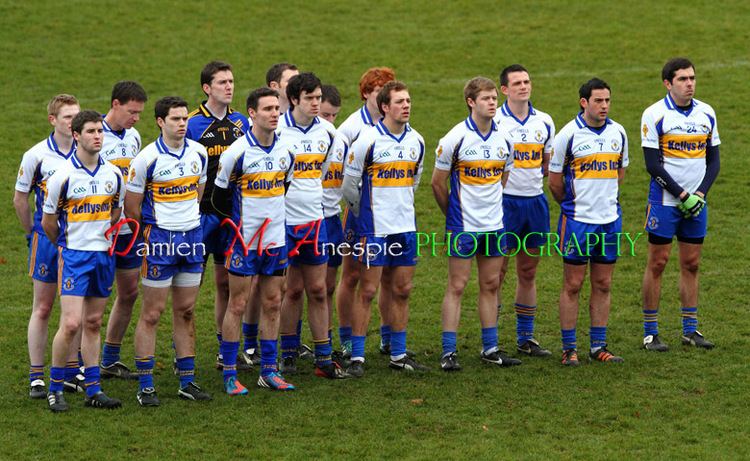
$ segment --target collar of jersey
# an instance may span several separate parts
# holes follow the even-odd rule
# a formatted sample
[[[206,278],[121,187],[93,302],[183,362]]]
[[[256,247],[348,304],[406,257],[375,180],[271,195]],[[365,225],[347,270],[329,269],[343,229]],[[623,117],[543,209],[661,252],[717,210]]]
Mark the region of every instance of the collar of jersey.
[[[583,112],[579,112],[575,119],[578,127],[581,128],[587,128],[593,132],[597,134],[601,134],[612,121],[607,117],[604,124],[600,127],[596,128],[594,127],[590,127],[585,121],[583,117]]]
[[[122,140],[124,137],[126,133],[126,129],[124,128],[121,130],[117,131],[112,129],[110,125],[106,122],[105,118],[105,115],[102,116],[102,121],[103,127],[105,132],[109,132],[112,133]]]
[[[371,126],[375,126],[375,121],[374,123],[367,109],[366,104],[362,106],[360,110],[360,114],[362,119],[367,125]]]
[[[97,165],[93,171],[89,170],[77,157],[77,152],[70,157],[72,165],[79,169],[82,169],[91,176],[95,176],[99,169],[104,163],[104,159],[99,156]]]
[[[274,131],[274,137],[271,146],[263,146],[252,133],[249,129],[245,135],[248,143],[252,147],[257,147],[263,150],[267,153],[270,153],[273,149],[275,145],[278,138]]]
[[[313,120],[309,126],[305,128],[303,128],[296,124],[296,122],[293,117],[291,110],[288,110],[284,115],[288,126],[297,128],[303,133],[308,133],[314,126],[320,122],[317,116],[313,118]]]
[[[382,134],[390,137],[399,143],[403,140],[406,135],[411,129],[408,123],[404,125],[404,130],[400,137],[397,137],[390,132],[384,124],[382,118],[376,125],[376,129]]]
[[[203,100],[199,106],[199,110],[204,116],[208,118],[212,118],[218,120],[222,120],[217,118],[216,118],[206,106],[207,100]],[[224,118],[229,118],[227,117],[235,111],[231,108],[231,107],[227,107],[227,112]]]
[[[671,110],[674,110],[683,114],[687,116],[692,112],[692,110],[696,105],[695,99],[691,99],[690,109],[684,110],[679,108],[671,97],[668,91],[665,97],[664,101],[667,108]]]
[[[513,118],[515,120],[521,125],[523,125],[529,120],[530,116],[537,114],[533,107],[531,101],[528,102],[529,110],[527,115],[524,120],[519,120],[513,113],[510,109],[506,100],[501,107],[501,112],[504,116]]]
[[[185,152],[188,144],[187,138],[185,138],[182,150],[179,155],[174,153],[170,151],[166,144],[164,142],[161,134],[156,141],[157,150],[163,154],[167,154],[176,158],[181,159]]]
[[[68,153],[67,154],[60,151],[59,147],[54,139],[54,130],[49,136],[47,140],[47,145],[50,150],[55,152],[59,155],[66,159],[70,158],[76,151],[77,144],[75,140],[74,140]]]
[[[487,141],[493,132],[497,130],[497,126],[493,120],[491,120],[491,127],[489,131],[486,136],[482,134],[476,125],[473,119],[470,116],[465,119],[465,124],[469,130],[475,132],[483,141]]]

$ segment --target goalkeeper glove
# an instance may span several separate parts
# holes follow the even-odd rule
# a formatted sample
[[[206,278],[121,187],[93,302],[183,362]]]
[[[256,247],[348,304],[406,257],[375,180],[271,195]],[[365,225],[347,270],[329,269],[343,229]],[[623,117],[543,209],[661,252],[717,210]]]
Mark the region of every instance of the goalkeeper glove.
[[[695,194],[690,194],[683,199],[681,204],[677,206],[686,218],[693,217],[697,217],[705,206],[706,204],[705,199]]]

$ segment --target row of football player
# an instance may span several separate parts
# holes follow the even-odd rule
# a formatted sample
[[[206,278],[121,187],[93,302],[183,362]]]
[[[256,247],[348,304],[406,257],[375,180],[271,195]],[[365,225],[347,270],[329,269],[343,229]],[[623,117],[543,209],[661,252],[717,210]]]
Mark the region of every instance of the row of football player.
[[[300,300],[303,289],[307,289],[315,349],[316,373],[331,378],[362,375],[364,370],[364,332],[363,317],[369,320],[369,306],[379,284],[382,281],[380,308],[388,307],[383,318],[395,331],[391,331],[391,342],[381,341],[381,350],[391,353],[391,367],[402,370],[414,370],[424,368],[410,357],[405,348],[405,317],[408,315],[408,297],[416,259],[414,257],[413,229],[408,225],[413,222],[413,189],[417,185],[422,165],[424,141],[408,124],[411,106],[407,88],[399,82],[387,85],[384,91],[385,83],[373,85],[372,91],[366,92],[368,81],[386,74],[392,79],[392,72],[389,69],[371,69],[364,75],[360,83],[361,94],[366,103],[339,128],[339,136],[343,141],[336,156],[336,131],[316,117],[320,109],[321,83],[310,73],[292,79],[291,93],[288,88],[286,92],[291,108],[282,119],[282,128],[277,127],[280,108],[273,109],[282,99],[269,90],[256,90],[248,99],[248,113],[255,122],[254,126],[242,139],[243,132],[226,127],[222,130],[217,126],[216,129],[225,139],[228,131],[234,133],[238,147],[223,157],[227,163],[223,181],[220,175],[216,182],[228,187],[218,187],[219,194],[211,194],[214,197],[231,188],[245,189],[253,178],[262,178],[270,175],[283,180],[269,183],[270,189],[253,198],[251,194],[239,194],[243,202],[238,208],[260,209],[253,200],[273,200],[268,195],[278,200],[280,194],[279,183],[283,184],[286,175],[290,178],[293,170],[310,171],[311,167],[325,163],[310,157],[313,146],[324,146],[318,150],[330,171],[332,160],[339,158],[340,168],[344,169],[342,159],[352,140],[359,141],[352,145],[342,190],[350,201],[353,211],[357,211],[360,196],[370,199],[365,201],[364,208],[359,214],[366,217],[358,227],[351,213],[346,221],[352,235],[358,235],[375,243],[381,243],[384,249],[390,245],[398,244],[399,247],[407,249],[395,258],[385,252],[380,257],[372,255],[366,265],[346,258],[344,261],[344,275],[340,286],[351,285],[350,279],[362,278],[358,296],[350,296],[349,304],[353,309],[341,309],[346,303],[339,302],[338,310],[340,317],[350,314],[350,323],[355,323],[350,340],[345,321],[340,321],[340,333],[345,352],[351,351],[351,360],[347,362],[347,372],[343,372],[331,355],[330,335],[328,334],[330,324],[330,302],[325,302],[325,291],[331,292],[335,283],[335,265],[327,267],[314,252],[307,251],[296,257],[297,264],[290,266],[287,294],[296,292],[297,295],[284,297],[285,306]],[[510,169],[510,171],[528,175],[516,182],[522,188],[530,182],[538,182],[541,191],[541,181],[546,172],[546,158],[554,141],[554,126],[549,117],[533,108],[528,101],[531,89],[528,73],[520,66],[507,67],[501,75],[501,91],[508,97],[497,116],[498,124],[494,120],[497,111],[497,90],[493,82],[480,77],[469,82],[464,94],[472,115],[458,125],[440,142],[437,153],[439,153],[433,178],[433,188],[440,207],[447,214],[447,229],[454,232],[482,232],[486,236],[487,229],[510,230],[510,222],[523,227],[550,221],[543,194],[530,196],[507,194],[512,187],[507,187],[503,195],[502,185],[508,178],[509,171],[505,168],[515,160],[517,168]],[[566,232],[577,233],[603,230],[585,225],[609,225],[608,231],[612,234],[619,221],[619,210],[613,213],[611,205],[617,201],[617,181],[627,163],[627,140],[623,129],[606,118],[609,105],[609,87],[597,78],[588,82],[580,90],[582,113],[565,128],[582,131],[576,134],[578,143],[590,133],[598,137],[600,151],[604,144],[609,146],[609,152],[584,152],[580,157],[572,150],[572,136],[564,130],[557,136],[559,158],[556,163],[553,158],[550,184],[554,197],[562,203],[561,229],[563,236]],[[199,172],[205,170],[210,157],[202,157],[200,152],[191,164],[192,172],[198,179],[192,187],[174,188],[175,179],[179,184],[185,184],[182,178],[167,178],[173,167],[176,173],[180,167],[189,165],[183,157],[192,144],[179,138],[190,131],[191,120],[209,119],[208,127],[201,132],[206,139],[219,138],[210,131],[214,123],[228,120],[236,127],[241,129],[243,124],[238,116],[236,121],[229,116],[236,113],[230,109],[233,81],[230,67],[211,72],[211,67],[223,63],[209,63],[203,75],[204,89],[210,98],[188,120],[187,111],[181,100],[166,98],[157,103],[156,120],[162,130],[162,137],[150,147],[154,154],[150,164],[148,156],[141,154],[140,175],[137,163],[127,170],[130,172],[129,190],[135,189],[128,197],[143,199],[143,192],[151,191],[149,212],[142,216],[149,215],[154,222],[149,223],[147,218],[143,224],[154,225],[160,221],[153,215],[168,214],[166,203],[195,201],[202,190],[202,177]],[[223,338],[219,335],[223,360],[225,387],[229,394],[243,394],[248,391],[236,380],[236,359],[239,347],[239,320],[248,303],[274,310],[263,303],[264,280],[278,280],[284,272],[285,259],[274,259],[269,254],[259,254],[257,258],[248,260],[235,253],[227,264],[230,281],[233,277],[246,283],[238,283],[246,289],[236,292],[235,301],[242,300],[242,302],[232,302],[231,290],[229,296],[229,309],[234,315],[234,327],[227,328],[227,314],[221,322],[217,315],[217,325],[221,324]],[[483,360],[503,366],[520,363],[518,360],[505,355],[497,349],[496,311],[493,320],[492,310],[496,308],[495,300],[488,309],[488,299],[496,299],[497,289],[493,285],[498,285],[503,272],[503,259],[494,254],[476,255],[480,262],[480,286],[487,285],[489,279],[496,281],[480,290],[480,317],[482,318]],[[290,226],[287,238],[296,243],[302,236],[296,235],[293,228],[302,227],[312,221],[294,222],[306,216],[324,209],[315,201],[306,209],[295,209],[295,205],[305,201],[301,199],[322,189],[324,183],[329,183],[328,189],[338,189],[342,175],[329,176],[333,181],[323,181],[321,165],[317,176],[299,175],[298,180],[292,182],[286,200],[265,209],[278,210],[285,207],[289,213],[283,218],[269,221],[282,226],[277,230],[284,241],[283,223],[286,221]],[[465,258],[466,252],[458,251],[450,259],[451,280],[444,301],[444,318],[443,348],[441,366],[445,370],[460,369],[455,355],[455,331],[457,326],[458,301],[469,274],[471,258]],[[154,304],[158,315],[164,307],[157,297],[155,304],[147,299],[151,287],[164,292],[170,285],[175,285],[174,290],[198,281],[200,277],[188,277],[190,281],[183,280],[185,277],[168,277],[164,274],[173,272],[167,266],[156,262],[144,263],[144,306]],[[516,297],[516,309],[518,318],[518,350],[530,355],[549,355],[533,337],[535,299],[525,304]],[[582,283],[586,261],[566,255],[566,285],[561,296],[561,323],[570,323],[570,315],[563,316],[563,294],[575,291],[573,327],[577,316],[577,290],[574,285]],[[157,401],[149,370],[153,368],[153,356],[138,354],[137,363],[141,380],[140,404],[155,404]],[[606,351],[606,315],[604,316],[604,326],[594,324],[602,322],[601,315],[594,319],[592,309],[592,358],[603,361],[620,361],[621,359]],[[112,110],[107,114],[108,118],[117,106],[127,106],[140,102],[140,107],[127,110],[131,117],[130,127],[122,125],[113,127],[111,117],[108,123],[105,117],[103,134],[114,133],[121,141],[126,138],[145,101],[145,91],[141,101],[113,98]],[[282,331],[282,369],[287,375],[295,370],[295,361],[299,351],[299,326],[287,334]],[[261,363],[261,376],[258,383],[281,389],[293,388],[276,372],[275,334],[273,334],[273,363]],[[277,128],[283,141],[288,137],[283,135],[287,128],[290,139],[297,135],[299,142],[280,143],[276,151],[285,152],[285,155],[280,155],[277,162],[266,162],[267,171],[250,171],[254,166],[258,170],[258,162],[244,161],[244,157],[255,149],[256,158],[271,156],[277,143],[275,142]],[[181,377],[185,376],[179,395],[188,394],[198,398],[206,395],[192,382],[192,357],[182,357],[185,354],[177,348],[178,365],[187,358],[191,363],[181,368]],[[575,197],[565,193],[565,182],[570,190],[573,187],[579,191],[596,184],[593,195],[604,197],[604,205],[609,205],[609,211],[601,203],[575,203]],[[604,303],[608,312],[608,281],[610,280],[613,261],[605,257],[603,261],[592,260],[592,278],[594,278],[594,268],[603,273],[602,284],[607,285],[607,291],[595,286],[595,291],[606,292]],[[240,357],[246,364],[257,362],[253,354],[252,338],[257,335],[257,323],[253,329],[252,319],[242,329],[251,347],[246,347]],[[578,363],[575,356],[575,329],[573,328],[573,340],[570,341],[570,329],[563,325],[564,363]],[[246,302],[250,296],[250,280],[246,275],[262,274],[266,276],[256,277],[261,285],[256,290],[261,303]],[[211,106],[212,94],[222,93],[228,102],[219,118]],[[603,173],[601,167],[591,169],[590,162],[599,162],[605,158],[615,163],[598,163],[604,165],[617,165],[616,173]],[[668,78],[664,79],[670,94],[665,98],[664,105],[668,108],[674,97],[673,90],[676,87]],[[243,236],[249,240],[259,228],[243,222]],[[127,376],[129,371],[117,359],[103,368],[116,364],[116,375]],[[104,359],[113,357],[112,349],[119,348],[119,343],[105,342]],[[683,339],[695,344],[703,338],[694,331],[687,332]],[[703,210],[681,204],[678,208],[698,217]],[[692,73],[693,77],[685,80],[695,83],[692,65],[676,69],[675,73]],[[325,222],[325,228],[321,235],[328,235],[325,229],[332,229],[330,234],[336,234],[335,228],[342,229],[340,224]],[[178,162],[170,167],[153,168],[163,158]],[[126,206],[126,210],[131,209],[130,215],[140,217],[141,204]],[[658,340],[658,334],[647,335],[647,347],[656,344],[663,346]],[[214,202],[213,211],[222,209],[220,204],[228,202],[229,193]],[[170,153],[170,148],[179,149],[182,146],[182,156],[159,156],[159,153]],[[58,404],[63,394],[51,393],[50,407]],[[197,229],[186,229],[197,222],[183,223],[182,230],[167,229],[169,232],[183,232]],[[205,220],[204,222],[202,236],[193,237],[195,241],[204,239],[209,234]],[[533,132],[538,146],[529,147],[527,137]],[[184,273],[197,273],[196,262],[190,263]],[[508,217],[512,213],[507,205],[515,200],[516,210],[513,220]],[[171,193],[153,195],[153,191],[177,191],[181,197],[174,197]],[[371,98],[383,119],[376,123],[378,114],[371,111]],[[715,121],[710,127],[715,139],[711,147],[718,145],[718,134],[715,134]],[[528,267],[524,268],[520,257],[518,261],[518,272],[528,274]],[[368,193],[360,195],[359,180],[364,179],[363,187],[369,188]],[[166,186],[156,187],[145,183],[149,180],[166,183]],[[316,290],[323,309],[314,309]],[[606,220],[614,216],[618,219],[604,223],[589,223],[590,220]],[[449,193],[447,183],[450,175],[456,180]],[[497,129],[508,125],[503,123],[503,116],[507,122],[515,121],[516,126]],[[606,128],[611,128],[609,143],[601,142],[607,135]],[[359,137],[359,133],[369,125],[368,136]],[[388,324],[381,328],[385,340],[389,331]],[[655,326],[655,315],[650,313],[648,324]],[[593,217],[581,214],[581,210],[600,214]],[[224,91],[212,92],[215,81]],[[152,175],[161,169],[159,177],[148,178],[147,169]],[[597,171],[599,175],[576,174],[576,166],[579,173]],[[128,149],[122,148],[113,151],[124,156]],[[497,223],[486,222],[488,216],[499,219]],[[373,150],[376,145],[383,151],[377,156]],[[560,143],[561,136],[563,133],[571,138]],[[573,215],[566,216],[566,200],[568,209],[574,211]],[[659,248],[665,248],[666,243],[651,243]],[[377,210],[382,204],[393,204],[385,209]],[[96,402],[97,393],[90,394],[90,400]],[[61,284],[61,291],[67,288],[67,279]],[[539,122],[537,127],[542,129],[534,131],[533,122]],[[683,116],[689,116],[691,111],[683,109]],[[338,210],[326,219],[338,217]],[[262,335],[273,328],[266,328],[265,321]],[[276,104],[263,105],[262,102],[276,101]],[[548,219],[540,219],[540,209]],[[519,283],[519,294],[523,295],[522,283]],[[347,260],[350,264],[349,277],[347,278]],[[456,249],[467,242],[456,242]],[[688,103],[694,105],[691,92]],[[339,289],[339,301],[345,289]],[[327,278],[329,289],[325,290],[325,279]],[[72,280],[71,289],[79,284]],[[232,171],[237,184],[232,184]],[[291,309],[282,309],[282,316]],[[481,171],[479,178],[472,172]],[[503,221],[502,211],[504,207],[506,215]],[[192,311],[192,301],[186,311]],[[529,149],[525,153],[519,146]],[[229,213],[229,208],[224,208],[224,213]],[[592,140],[584,140],[582,146]],[[546,155],[534,155],[537,151]],[[290,152],[289,147],[299,150]],[[76,332],[70,331],[71,339]],[[537,178],[528,177],[529,172]],[[133,180],[139,177],[142,183]],[[661,157],[665,152],[657,151]],[[389,315],[395,319],[387,321]],[[282,75],[291,69],[284,69]],[[568,155],[571,161],[564,161]],[[295,189],[297,189],[297,199],[295,200]],[[306,159],[308,165],[301,164]],[[536,232],[527,228],[526,232]],[[188,347],[188,355],[193,351]],[[379,181],[378,178],[385,178],[385,181]],[[160,205],[165,209],[159,212]],[[299,325],[299,322],[286,322]],[[644,137],[648,129],[644,128]],[[34,251],[38,241],[32,247]],[[323,283],[314,283],[322,279]],[[701,111],[709,116],[708,111]],[[306,273],[315,275],[302,276]],[[269,373],[263,374],[264,368]],[[533,269],[531,282],[533,286]],[[457,193],[460,190],[463,198]],[[176,272],[179,276],[183,271]],[[136,339],[137,350],[139,341]],[[578,205],[578,215],[575,214]],[[216,228],[216,218],[213,227]]]

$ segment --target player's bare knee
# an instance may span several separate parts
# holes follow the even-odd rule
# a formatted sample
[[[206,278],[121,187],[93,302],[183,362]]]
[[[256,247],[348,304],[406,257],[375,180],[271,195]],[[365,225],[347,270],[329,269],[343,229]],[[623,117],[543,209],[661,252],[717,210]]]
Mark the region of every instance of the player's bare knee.
[[[76,335],[81,327],[81,318],[77,316],[66,316],[61,320],[60,329],[65,337],[70,340]]]
[[[686,272],[693,275],[698,273],[699,269],[699,258],[690,258],[692,259],[682,260],[680,263],[681,271]]]

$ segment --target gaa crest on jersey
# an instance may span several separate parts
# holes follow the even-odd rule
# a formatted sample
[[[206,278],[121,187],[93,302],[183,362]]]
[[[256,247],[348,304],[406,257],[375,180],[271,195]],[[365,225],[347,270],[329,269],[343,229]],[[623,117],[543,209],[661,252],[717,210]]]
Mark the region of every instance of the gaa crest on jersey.
[[[647,124],[644,123],[642,127],[642,132],[644,137],[646,137],[649,131]]]
[[[321,153],[325,152],[328,146],[327,145],[324,141],[320,141],[318,145],[318,149]]]
[[[73,289],[75,285],[74,280],[72,277],[69,277],[64,280],[63,285],[66,290],[71,290]]]
[[[535,140],[538,142],[542,142],[544,138],[543,135],[542,131],[538,130],[536,130],[535,133]]]
[[[617,139],[613,139],[611,143],[611,146],[612,150],[617,151],[621,150],[620,149],[620,145],[618,140]]]
[[[232,257],[232,263],[231,263],[234,268],[240,268],[242,264],[242,257],[238,254],[234,254]]]
[[[653,216],[649,216],[649,217],[647,221],[647,228],[649,229],[653,229],[653,230],[657,229],[659,225],[659,221],[657,217]]]
[[[287,169],[287,157],[282,157],[281,159],[280,157],[279,164],[280,168],[283,170]]]
[[[112,181],[107,181],[105,184],[105,192],[109,194],[111,194],[112,193],[114,189],[114,185]]]
[[[200,168],[197,161],[193,161],[192,163],[191,161],[191,169],[192,173],[197,174],[200,172]]]
[[[340,162],[341,161],[343,160],[343,150],[339,148],[339,149],[336,150],[335,155],[335,159]]]
[[[415,148],[413,147],[411,148],[410,149],[410,157],[412,160],[416,160],[417,156],[417,153]]]

